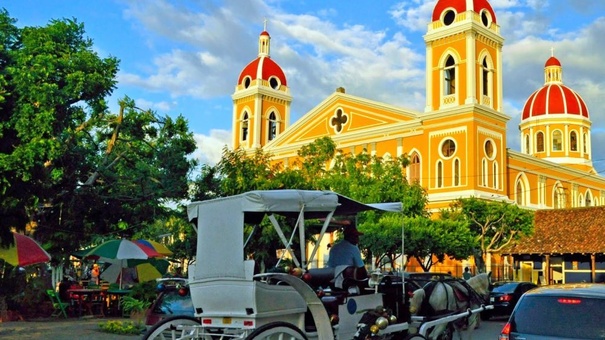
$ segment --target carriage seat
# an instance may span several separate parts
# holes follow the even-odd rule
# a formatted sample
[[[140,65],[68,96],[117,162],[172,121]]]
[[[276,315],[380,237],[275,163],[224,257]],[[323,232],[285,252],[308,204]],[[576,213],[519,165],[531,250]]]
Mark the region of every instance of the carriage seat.
[[[325,287],[329,287],[333,289],[342,289],[347,290],[350,286],[366,287],[368,279],[367,277],[359,277],[359,275],[356,267],[352,266],[339,266],[335,268],[330,267],[309,269],[310,278],[307,282],[312,288]]]
[[[310,278],[307,282],[310,286],[315,288],[320,287],[331,287],[333,283],[334,278],[335,268],[329,267],[325,267],[323,268],[312,268],[308,270],[309,275],[310,273]]]

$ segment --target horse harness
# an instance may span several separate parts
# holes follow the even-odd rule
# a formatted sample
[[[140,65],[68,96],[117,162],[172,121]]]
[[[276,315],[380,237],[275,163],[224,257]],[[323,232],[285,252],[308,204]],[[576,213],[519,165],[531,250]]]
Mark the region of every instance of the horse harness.
[[[447,279],[432,280],[426,284],[423,288],[425,292],[425,295],[418,312],[418,315],[431,316],[441,315],[453,312],[449,310],[444,310],[436,311],[429,303],[431,295],[438,284],[450,286],[454,292],[456,307],[459,308],[459,302],[464,301],[469,303],[469,305],[475,302],[480,305],[486,304],[485,298],[480,295],[463,279],[455,279],[445,278]],[[445,293],[446,299],[446,306],[449,306],[449,295]],[[467,289],[465,293],[463,289]]]

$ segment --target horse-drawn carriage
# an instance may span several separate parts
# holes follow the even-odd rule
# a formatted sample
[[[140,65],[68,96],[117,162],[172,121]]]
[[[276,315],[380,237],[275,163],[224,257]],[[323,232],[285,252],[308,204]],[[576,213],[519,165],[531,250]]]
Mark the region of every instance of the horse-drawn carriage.
[[[195,317],[178,316],[166,319],[145,333],[144,339],[352,339],[423,339],[427,331],[421,326],[422,319],[416,318],[416,326],[409,315],[408,294],[404,293],[405,282],[392,276],[378,281],[378,277],[362,279],[354,276],[355,271],[347,268],[308,268],[315,258],[321,240],[330,229],[332,218],[338,216],[350,216],[366,210],[401,211],[401,203],[363,204],[332,192],[295,190],[277,190],[273,191],[255,191],[229,197],[191,203],[188,207],[188,217],[196,226],[198,239],[195,265],[189,266],[189,288],[195,311]],[[254,231],[244,240],[244,224],[259,225],[266,215],[275,229],[294,266],[301,269],[294,275],[287,273],[254,274],[255,264],[253,260],[246,260],[245,247]],[[305,234],[306,222],[309,218],[320,222],[317,238],[312,249],[308,249]],[[284,221],[295,221],[291,226],[291,235],[285,235]],[[421,330],[409,335],[411,326],[415,326]],[[291,249],[294,243],[299,249]]]

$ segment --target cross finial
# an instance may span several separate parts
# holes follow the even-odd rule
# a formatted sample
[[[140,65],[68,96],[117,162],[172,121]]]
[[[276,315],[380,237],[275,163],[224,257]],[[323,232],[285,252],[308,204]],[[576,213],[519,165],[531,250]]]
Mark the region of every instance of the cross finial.
[[[551,47],[551,57],[554,57],[554,47]]]
[[[267,23],[268,21],[265,17],[264,22],[264,31],[267,31]]]

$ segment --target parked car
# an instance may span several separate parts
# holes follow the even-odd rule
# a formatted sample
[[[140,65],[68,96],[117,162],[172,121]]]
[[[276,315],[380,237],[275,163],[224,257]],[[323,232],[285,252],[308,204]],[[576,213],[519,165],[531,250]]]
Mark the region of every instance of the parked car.
[[[605,335],[605,327],[603,323],[603,312],[605,308],[605,284],[565,284],[559,285],[538,287],[525,293],[518,302],[502,331],[499,337],[500,340],[540,340],[547,339],[551,340],[560,339],[603,339]]]
[[[186,286],[187,281],[185,279],[175,278],[170,278],[168,279],[158,279],[158,295],[146,313],[146,317],[145,324],[147,328],[150,328],[157,323],[162,320],[169,317],[179,315],[194,316],[194,309],[191,297],[188,289],[181,289]]]
[[[482,320],[488,320],[494,316],[505,316],[510,315],[522,295],[526,292],[537,287],[537,285],[531,282],[526,282],[495,282],[490,292],[490,298],[489,303],[495,307],[491,310],[487,310],[481,313]]]

